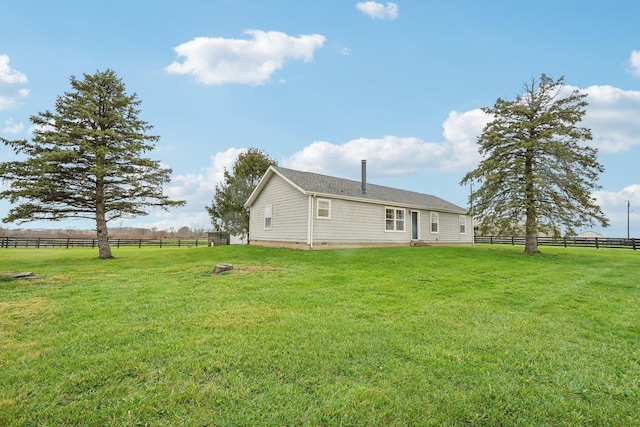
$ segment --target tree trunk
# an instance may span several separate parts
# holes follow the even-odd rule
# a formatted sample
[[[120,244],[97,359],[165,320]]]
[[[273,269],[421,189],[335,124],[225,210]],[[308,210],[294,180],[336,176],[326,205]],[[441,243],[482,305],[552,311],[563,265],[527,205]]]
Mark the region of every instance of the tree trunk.
[[[99,255],[99,259],[109,259],[113,258],[109,242],[108,230],[105,212],[104,192],[104,188],[101,177],[100,179],[99,177],[96,188],[96,226]]]
[[[108,259],[113,258],[109,242],[108,229],[106,223],[103,212],[102,219],[97,218],[96,222],[97,228],[97,240],[99,252],[99,259]]]
[[[539,253],[538,248],[538,230],[536,220],[536,215],[535,210],[532,202],[527,208],[527,214],[525,222],[525,252],[528,254],[534,254]]]
[[[525,153],[525,208],[526,212],[525,225],[525,252],[529,254],[534,254],[538,253],[538,239],[537,214],[535,206],[536,200],[534,182],[534,154],[533,149],[528,148]]]
[[[527,232],[526,235],[525,248],[525,252],[529,254],[535,254],[539,252],[538,249],[538,241],[537,234],[535,233]]]

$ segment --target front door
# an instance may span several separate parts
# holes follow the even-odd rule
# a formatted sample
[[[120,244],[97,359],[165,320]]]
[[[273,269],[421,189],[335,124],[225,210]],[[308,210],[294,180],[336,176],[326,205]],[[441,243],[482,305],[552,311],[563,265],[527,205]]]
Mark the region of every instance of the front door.
[[[412,225],[412,240],[418,240],[419,238],[419,225],[418,227],[419,221],[419,212],[415,211],[411,211]]]

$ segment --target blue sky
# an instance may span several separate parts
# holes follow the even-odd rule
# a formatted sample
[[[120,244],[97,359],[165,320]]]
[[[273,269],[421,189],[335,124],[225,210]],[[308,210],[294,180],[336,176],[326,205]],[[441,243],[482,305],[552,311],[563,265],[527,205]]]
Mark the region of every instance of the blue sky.
[[[112,68],[141,101],[141,117],[154,126],[153,133],[162,137],[150,155],[173,169],[173,180],[164,190],[173,197],[188,201],[185,207],[128,220],[110,226],[209,228],[210,222],[204,208],[212,199],[214,187],[242,149],[259,147],[285,167],[359,180],[361,159],[368,159],[368,182],[436,195],[466,207],[469,189],[457,185],[465,173],[475,168],[479,159],[475,141],[487,119],[479,108],[492,106],[498,97],[513,99],[521,90],[524,82],[545,73],[589,94],[587,114],[582,124],[591,128],[605,172],[599,177],[602,190],[594,194],[612,223],[604,235],[627,236],[627,200],[631,204],[630,229],[632,237],[640,237],[640,35],[640,3],[625,0],[568,2],[458,1],[399,0],[394,2],[335,0],[267,1],[225,0],[165,2],[127,1],[56,1],[3,2],[0,6],[0,136],[9,139],[29,138],[30,115],[53,108],[56,98],[70,89],[69,77]],[[93,228],[86,220],[60,223],[27,223],[20,227]],[[0,161],[14,158],[8,147],[0,146]],[[5,217],[10,205],[0,200],[0,216]]]

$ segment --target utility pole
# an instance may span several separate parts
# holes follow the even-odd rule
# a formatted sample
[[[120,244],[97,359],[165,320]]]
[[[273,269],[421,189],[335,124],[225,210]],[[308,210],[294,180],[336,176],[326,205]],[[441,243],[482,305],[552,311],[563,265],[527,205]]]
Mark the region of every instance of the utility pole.
[[[630,219],[630,200],[627,200],[627,240],[631,239],[630,238],[629,217]]]

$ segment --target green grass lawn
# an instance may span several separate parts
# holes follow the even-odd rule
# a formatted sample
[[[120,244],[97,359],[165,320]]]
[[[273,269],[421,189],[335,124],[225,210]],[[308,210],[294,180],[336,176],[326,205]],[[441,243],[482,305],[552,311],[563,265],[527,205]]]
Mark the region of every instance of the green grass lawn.
[[[209,248],[114,248],[115,260],[100,260],[92,249],[0,249],[0,273],[32,271],[38,278],[23,281],[0,277],[0,426],[122,425],[348,425],[631,426],[640,424],[640,251],[545,248],[540,256],[525,256],[521,248],[488,246],[309,251],[232,246]],[[214,276],[210,273],[221,261],[235,264],[232,272]]]

